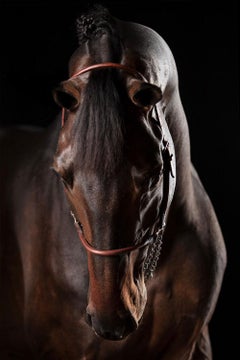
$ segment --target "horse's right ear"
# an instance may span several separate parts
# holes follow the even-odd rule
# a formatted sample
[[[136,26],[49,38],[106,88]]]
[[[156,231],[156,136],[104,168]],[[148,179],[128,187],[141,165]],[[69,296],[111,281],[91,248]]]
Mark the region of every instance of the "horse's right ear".
[[[143,108],[147,109],[152,106],[154,106],[157,102],[161,100],[162,96],[162,92],[160,88],[157,86],[153,84],[134,78],[128,78],[127,85],[128,94],[132,102],[136,105]]]
[[[71,111],[75,109],[79,106],[80,102],[81,92],[79,85],[77,87],[77,83],[72,79],[70,79],[60,83],[60,85],[53,90],[53,97],[55,101],[59,106],[67,109]]]

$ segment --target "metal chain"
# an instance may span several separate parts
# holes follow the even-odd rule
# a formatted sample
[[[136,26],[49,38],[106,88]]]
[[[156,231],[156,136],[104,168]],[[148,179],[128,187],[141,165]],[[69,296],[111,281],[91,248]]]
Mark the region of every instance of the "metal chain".
[[[155,234],[156,238],[154,242],[150,246],[148,254],[143,267],[145,279],[148,279],[153,277],[153,273],[155,270],[157,266],[159,258],[161,253],[162,245],[162,240],[165,223],[164,226]]]

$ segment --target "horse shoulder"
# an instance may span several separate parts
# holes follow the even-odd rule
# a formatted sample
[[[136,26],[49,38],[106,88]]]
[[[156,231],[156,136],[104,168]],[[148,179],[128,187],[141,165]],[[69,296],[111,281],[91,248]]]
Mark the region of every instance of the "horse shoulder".
[[[202,322],[201,326],[209,322],[215,308],[221,287],[227,261],[226,256],[226,251],[222,234],[212,203],[199,177],[194,168],[192,168],[192,177],[193,191],[188,204],[184,204],[176,211],[174,220],[170,219],[174,210],[170,213],[169,226],[178,229],[174,231],[167,229],[166,234],[166,248],[164,254],[164,242],[163,245],[163,260],[162,269],[160,273],[166,284],[168,284],[168,293],[176,299],[175,305],[178,312],[179,320],[181,316],[198,317]]]
[[[154,325],[153,342],[162,341],[167,334],[171,334],[171,342],[166,341],[166,348],[170,347],[169,352],[176,351],[176,355],[194,348],[197,345],[213,314],[220,291],[226,264],[226,252],[220,228],[211,202],[197,174],[193,168],[192,172],[193,194],[190,207],[184,204],[178,210],[172,209],[169,215],[169,223],[163,241],[162,253],[160,258],[158,270],[151,281],[148,291],[150,302],[147,311],[151,312],[150,318],[154,318]],[[185,348],[179,349],[184,344]]]
[[[204,251],[204,263],[207,267],[209,275],[209,279],[210,285],[208,291],[212,300],[212,309],[209,314],[212,314],[214,308],[219,294],[227,262],[226,248],[218,219],[211,200],[198,175],[193,166],[192,168],[192,177],[194,193],[194,205],[193,205],[195,217],[196,231],[196,237],[200,246]]]

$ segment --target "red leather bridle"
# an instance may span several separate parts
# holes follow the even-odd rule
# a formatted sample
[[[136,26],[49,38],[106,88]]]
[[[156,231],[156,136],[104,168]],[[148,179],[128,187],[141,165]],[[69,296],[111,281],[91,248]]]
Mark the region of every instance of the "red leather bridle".
[[[168,204],[169,190],[169,179],[171,174],[173,176],[171,164],[172,156],[169,151],[168,142],[163,139],[162,151],[164,163],[164,194],[160,214],[161,212],[159,223],[161,224],[155,234],[151,235],[147,240],[142,243],[137,244],[121,248],[113,249],[97,249],[88,242],[84,235],[81,223],[76,218],[73,212],[70,213],[73,216],[78,235],[80,240],[87,252],[97,255],[104,256],[116,256],[122,254],[131,252],[145,247],[151,244],[152,250],[149,254],[148,260],[145,264],[145,277],[150,277],[155,269],[158,258],[160,254],[163,233],[165,226],[165,216]],[[144,81],[147,81],[142,74],[132,68],[122,64],[110,62],[106,62],[104,63],[94,64],[82,69],[70,77],[71,80],[91,70],[105,68],[117,68],[126,72]],[[62,127],[64,124],[65,114],[63,108],[62,113]],[[156,109],[155,110],[158,118],[158,115]],[[161,127],[159,118],[158,121]]]
[[[116,68],[121,69],[136,77],[138,77],[142,79],[143,80],[145,80],[144,76],[141,73],[134,69],[126,65],[118,63],[108,62],[103,62],[105,63],[100,63],[91,65],[80,70],[76,73],[70,77],[70,79],[74,78],[87,72],[95,69],[106,68]]]
[[[94,64],[84,68],[80,70],[74,74],[69,78],[69,80],[73,79],[85,73],[95,69],[108,68],[117,68],[123,70],[128,73],[135,77],[136,77],[144,81],[146,81],[146,80],[143,75],[134,69],[130,67],[123,64],[110,62],[106,62],[104,63]],[[65,114],[65,110],[66,109],[62,108],[62,127],[64,126]]]

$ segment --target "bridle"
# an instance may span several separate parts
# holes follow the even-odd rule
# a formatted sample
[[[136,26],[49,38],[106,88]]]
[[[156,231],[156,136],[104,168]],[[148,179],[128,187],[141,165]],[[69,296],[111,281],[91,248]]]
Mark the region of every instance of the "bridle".
[[[76,226],[79,237],[83,245],[88,252],[98,255],[103,256],[114,256],[134,251],[134,250],[142,248],[152,243],[152,242],[151,238],[146,240],[144,243],[125,247],[123,248],[112,249],[102,250],[97,249],[90,244],[87,240],[83,234],[83,230],[81,224],[76,218],[73,212],[71,210],[71,214],[74,220],[74,222]]]
[[[71,212],[77,231],[80,240],[87,252],[100,256],[117,256],[150,246],[148,253],[143,266],[145,278],[152,277],[157,265],[161,250],[163,233],[165,228],[166,212],[168,207],[170,184],[170,176],[174,177],[172,169],[171,162],[173,156],[169,150],[169,142],[163,138],[161,147],[163,162],[163,198],[161,204],[158,230],[145,241],[137,244],[121,248],[111,249],[98,249],[91,245],[85,237],[82,226],[72,211]],[[120,69],[144,81],[147,81],[142,74],[132,68],[122,64],[109,62],[94,64],[84,68],[72,75],[69,79],[73,79],[85,73],[95,69],[110,68],[115,68]],[[65,111],[63,107],[62,112],[62,126],[64,125]],[[156,106],[155,111],[159,125],[161,125]]]
[[[144,81],[146,81],[146,80],[143,75],[134,69],[125,65],[118,63],[109,62],[105,62],[105,63],[94,64],[87,67],[83,68],[74,74],[69,78],[69,80],[73,79],[85,73],[95,69],[108,68],[117,68],[123,70],[128,73]],[[64,126],[65,114],[65,110],[66,109],[62,108],[62,127]]]

